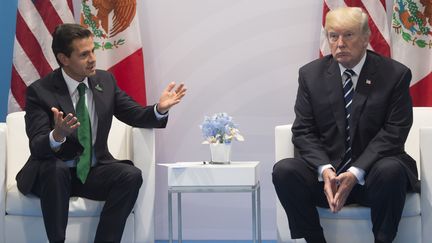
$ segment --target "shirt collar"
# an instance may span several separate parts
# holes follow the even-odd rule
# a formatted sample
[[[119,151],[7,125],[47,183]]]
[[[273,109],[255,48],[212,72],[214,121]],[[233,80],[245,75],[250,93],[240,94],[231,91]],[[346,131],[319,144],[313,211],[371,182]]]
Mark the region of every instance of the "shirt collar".
[[[87,88],[89,87],[88,82],[88,77],[85,77],[83,81],[79,82],[80,81],[75,80],[68,75],[63,69],[64,68],[61,68],[62,74],[67,85],[70,96],[72,96],[77,90],[77,88],[80,83],[84,83],[87,87]]]
[[[354,71],[357,76],[360,74],[362,67],[363,67],[366,60],[367,52],[365,52],[365,53],[358,64],[352,68],[350,69]],[[347,68],[346,68],[339,63],[339,67],[341,72],[341,76],[342,76],[344,72]]]

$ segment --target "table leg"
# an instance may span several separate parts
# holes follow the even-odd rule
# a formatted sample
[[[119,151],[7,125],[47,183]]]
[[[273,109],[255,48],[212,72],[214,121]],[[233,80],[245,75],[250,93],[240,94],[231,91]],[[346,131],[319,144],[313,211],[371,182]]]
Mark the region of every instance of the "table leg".
[[[173,231],[172,214],[172,192],[170,191],[168,191],[168,223],[169,239],[169,243],[172,243],[173,241]]]
[[[178,243],[182,243],[182,218],[181,201],[181,193],[179,192],[177,193],[178,197]]]
[[[258,231],[258,242],[261,243],[262,243],[261,230],[261,209],[260,192],[260,186],[258,183],[257,194],[257,215]]]
[[[257,221],[256,212],[256,192],[254,189],[252,192],[252,223],[253,239],[253,243],[256,243],[256,219]]]

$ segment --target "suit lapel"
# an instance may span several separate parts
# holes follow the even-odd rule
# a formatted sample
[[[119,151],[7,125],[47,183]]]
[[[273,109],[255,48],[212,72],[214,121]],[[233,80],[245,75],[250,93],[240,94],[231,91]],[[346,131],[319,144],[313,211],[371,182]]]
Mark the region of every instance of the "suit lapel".
[[[329,62],[329,67],[325,77],[326,86],[327,88],[327,92],[331,105],[337,126],[340,132],[345,136],[345,115],[344,100],[340,97],[343,97],[342,80],[339,67],[337,63],[332,58]]]
[[[95,107],[96,112],[99,119],[102,118],[102,114],[101,113],[103,106],[103,88],[102,84],[99,79],[96,78],[96,74],[92,76],[88,77],[89,88],[91,89],[93,96]]]
[[[70,113],[72,114],[76,114],[75,109],[72,102],[68,88],[63,76],[60,68],[58,68],[55,72],[54,88],[56,89],[55,96],[59,104],[59,105],[58,109],[62,111],[65,115]],[[71,141],[77,141],[77,130],[70,135]]]
[[[56,89],[55,96],[58,102],[60,107],[56,107],[62,111],[66,114],[70,113],[75,114],[75,109],[74,109],[72,101],[70,97],[69,91],[63,76],[60,68],[56,70],[55,69],[55,73],[54,88]]]
[[[96,134],[102,134],[106,129],[106,119],[107,121],[106,112],[107,106],[104,97],[103,83],[101,82],[99,78],[98,79],[96,74],[92,76],[88,77],[89,88],[91,89],[93,95],[94,107],[96,113],[98,118],[97,121],[98,122]],[[97,138],[96,143],[98,143],[98,139]]]
[[[373,60],[370,54],[367,54],[366,60],[360,73],[359,79],[358,79],[353,100],[352,107],[352,113],[350,135],[353,141],[357,127],[357,123],[362,112],[364,107],[365,102],[369,95],[371,90],[372,90],[375,79],[374,80],[377,64]]]

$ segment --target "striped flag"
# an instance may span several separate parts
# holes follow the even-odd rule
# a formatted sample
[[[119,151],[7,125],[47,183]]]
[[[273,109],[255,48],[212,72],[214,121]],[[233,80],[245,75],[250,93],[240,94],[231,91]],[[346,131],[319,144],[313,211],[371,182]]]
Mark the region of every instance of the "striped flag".
[[[414,106],[432,106],[432,16],[432,2],[429,0],[395,0],[393,8],[391,37],[392,39],[392,57],[408,66],[412,71],[413,76],[410,90]]]
[[[81,24],[93,32],[97,59],[97,68],[111,71],[117,79],[119,87],[131,96],[136,101],[142,105],[146,105],[145,81],[142,44],[141,39],[139,21],[137,11],[137,0],[131,0],[113,1],[109,0],[82,0],[81,17]]]
[[[326,55],[331,53],[330,52],[327,41],[324,28],[325,21],[325,17],[328,11],[336,8],[345,6],[352,7],[362,7],[369,16],[369,24],[371,31],[371,36],[368,49],[372,50],[385,56],[390,57],[390,38],[386,12],[386,7],[385,0],[324,0],[323,9],[323,15],[321,32],[320,45],[320,56]]]
[[[107,0],[18,0],[16,35],[14,47],[11,87],[9,95],[8,113],[24,110],[25,104],[26,87],[36,80],[43,77],[59,66],[51,50],[52,38],[51,34],[58,24],[75,22],[73,11],[74,7],[81,8],[81,24],[93,32],[97,59],[97,68],[111,71],[118,81],[119,87],[125,91],[141,105],[146,105],[146,100],[143,55],[139,23],[136,8],[136,0],[128,0],[116,1],[112,4],[107,4]]]
[[[16,31],[14,43],[13,62],[11,84],[9,95],[8,113],[23,110],[25,106],[25,101],[26,87],[36,80],[46,75],[58,66],[57,62],[51,49],[52,37],[51,35],[56,25],[67,22],[74,22],[73,13],[72,0],[18,0]]]

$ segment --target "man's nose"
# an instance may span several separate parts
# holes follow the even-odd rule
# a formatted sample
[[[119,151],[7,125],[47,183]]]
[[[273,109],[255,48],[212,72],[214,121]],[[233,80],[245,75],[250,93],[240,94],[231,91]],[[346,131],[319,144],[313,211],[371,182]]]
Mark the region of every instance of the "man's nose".
[[[341,36],[338,36],[338,38],[336,42],[338,47],[344,47],[345,45],[345,43],[343,39],[343,35],[339,35]]]
[[[96,60],[96,56],[94,52],[91,52],[89,56],[89,62],[95,62]]]

